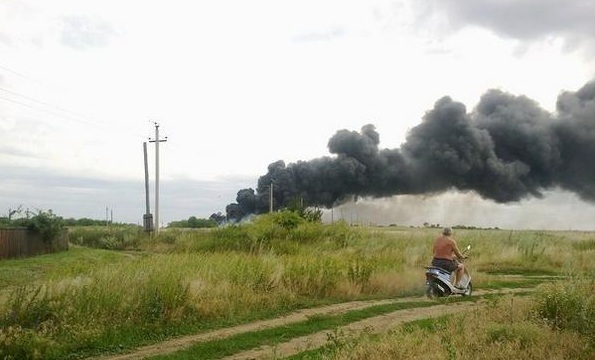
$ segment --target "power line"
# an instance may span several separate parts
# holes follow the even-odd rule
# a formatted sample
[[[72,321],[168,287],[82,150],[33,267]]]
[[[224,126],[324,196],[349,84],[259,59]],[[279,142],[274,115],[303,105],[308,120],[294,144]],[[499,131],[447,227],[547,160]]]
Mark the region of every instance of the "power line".
[[[11,69],[5,66],[0,64],[0,69],[7,71],[13,74],[32,82],[37,83],[42,85],[44,84],[40,81],[31,77],[14,70]]]
[[[0,90],[17,96],[24,99],[34,103],[48,107],[71,115],[65,115],[46,109],[38,107],[6,97],[0,96],[0,100],[1,99],[12,102],[19,105],[27,107],[31,109],[43,112],[77,122],[84,123],[88,125],[105,125],[97,122],[92,122],[86,119],[82,116],[74,112],[68,110],[34,98],[16,92],[5,88],[0,86]]]
[[[89,117],[71,110],[35,98],[27,95],[22,94],[13,90],[0,86],[0,91],[19,97],[35,104],[41,105],[44,107],[35,106],[31,104],[2,96],[0,96],[0,99],[7,101],[38,111],[42,112],[64,119],[88,125],[99,126],[111,129],[114,125],[90,118]],[[145,138],[145,136],[126,127],[116,125],[127,132],[137,137]]]
[[[0,90],[9,93],[27,100],[59,111],[66,114],[58,113],[37,107],[28,104],[4,97],[0,96],[1,99],[38,111],[44,112],[51,115],[64,119],[88,125],[99,126],[111,129],[116,127],[136,137],[145,139],[146,137],[135,130],[131,128],[123,126],[120,124],[110,124],[60,106],[55,105],[48,102],[37,99],[31,96],[25,95],[8,88],[0,86]],[[47,89],[50,88],[47,84],[33,77],[27,75],[22,72],[10,68],[4,65],[0,64],[0,69],[4,70],[33,83],[43,86]]]

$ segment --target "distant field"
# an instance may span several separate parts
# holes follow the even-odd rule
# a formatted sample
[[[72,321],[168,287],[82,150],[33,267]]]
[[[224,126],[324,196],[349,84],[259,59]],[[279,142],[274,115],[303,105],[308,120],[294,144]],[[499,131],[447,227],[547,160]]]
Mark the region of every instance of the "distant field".
[[[174,337],[276,317],[298,309],[357,300],[391,299],[423,294],[424,278],[423,267],[431,260],[431,244],[440,229],[391,227],[381,228],[352,228],[343,223],[328,225],[306,223],[298,226],[278,226],[265,218],[247,226],[201,231],[165,230],[154,240],[133,229],[122,229],[106,234],[104,228],[74,229],[71,248],[68,252],[0,262],[0,357],[53,359],[74,358],[120,352]],[[592,281],[595,277],[595,233],[576,232],[483,230],[455,230],[454,235],[461,246],[472,245],[471,257],[467,261],[476,289],[535,287],[542,283],[560,283],[559,279],[568,278]],[[117,250],[91,248],[75,244],[93,245]]]

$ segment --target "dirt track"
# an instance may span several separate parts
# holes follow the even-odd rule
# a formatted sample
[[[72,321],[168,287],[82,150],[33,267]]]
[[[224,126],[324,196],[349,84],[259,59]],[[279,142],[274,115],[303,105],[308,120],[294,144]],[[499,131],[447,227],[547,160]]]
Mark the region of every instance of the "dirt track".
[[[466,302],[443,305],[439,305],[423,308],[399,310],[388,314],[374,317],[352,323],[340,329],[348,335],[351,333],[355,334],[365,331],[372,333],[379,333],[386,332],[392,328],[400,324],[411,321],[426,318],[436,317],[466,310],[467,309],[479,306],[475,303]],[[310,335],[293,339],[287,342],[278,345],[274,347],[266,346],[236,354],[232,356],[224,358],[225,360],[256,359],[262,359],[291,356],[300,352],[321,347],[327,343],[329,330],[327,330]]]
[[[372,306],[398,302],[419,301],[425,299],[418,297],[409,297],[390,300],[360,301],[336,304],[322,307],[300,310],[286,316],[268,320],[259,321],[238,326],[178,338],[152,345],[139,348],[132,353],[94,358],[94,360],[123,360],[144,359],[152,356],[168,354],[187,348],[197,343],[226,338],[237,334],[277,327],[293,323],[305,321],[310,317],[316,315],[330,315],[343,313]],[[387,314],[370,318],[355,322],[341,328],[346,333],[357,333],[365,330],[377,333],[384,332],[397,325],[402,323],[420,319],[440,316],[470,309],[481,305],[469,302],[462,303],[440,304],[429,307],[400,310]],[[327,343],[329,330],[298,338],[279,344],[274,347],[265,346],[236,354],[225,359],[259,359],[288,356],[310,349],[321,347]],[[503,290],[496,292],[478,291],[474,294],[479,295],[489,293],[509,293],[529,290],[527,289],[515,289],[511,290]]]

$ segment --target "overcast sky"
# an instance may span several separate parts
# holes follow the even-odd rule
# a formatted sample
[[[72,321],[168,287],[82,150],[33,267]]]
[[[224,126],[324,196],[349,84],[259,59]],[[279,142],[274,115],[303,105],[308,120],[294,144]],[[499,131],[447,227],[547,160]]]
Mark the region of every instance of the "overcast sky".
[[[523,0],[509,1],[479,0],[468,3],[453,0],[399,1],[373,0],[287,1],[283,0],[127,1],[103,0],[0,0],[0,216],[5,216],[9,208],[50,209],[65,217],[104,218],[106,207],[113,211],[115,221],[141,223],[145,205],[142,143],[155,136],[155,120],[167,142],[160,144],[162,223],[224,211],[240,189],[254,186],[269,164],[280,159],[289,163],[328,155],[327,142],[339,129],[358,130],[367,123],[374,124],[380,136],[380,148],[397,148],[439,98],[446,95],[472,109],[487,90],[496,89],[531,98],[553,113],[560,91],[576,91],[595,77],[595,2],[583,0]],[[500,206],[471,194],[447,194],[431,197],[395,197],[345,205],[333,214],[372,222],[418,225],[424,222],[519,228],[595,229],[595,206],[552,188],[544,197]],[[149,144],[150,177],[154,181],[154,144]]]

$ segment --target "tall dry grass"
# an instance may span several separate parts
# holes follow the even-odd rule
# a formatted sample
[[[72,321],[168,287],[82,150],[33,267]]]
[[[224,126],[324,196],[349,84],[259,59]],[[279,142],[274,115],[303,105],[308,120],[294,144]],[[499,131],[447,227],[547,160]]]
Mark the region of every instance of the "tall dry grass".
[[[473,311],[437,319],[427,319],[400,326],[385,334],[373,336],[365,332],[358,334],[345,334],[340,332],[332,340],[331,345],[319,352],[301,357],[303,359],[337,359],[348,360],[403,359],[448,359],[471,360],[526,359],[592,359],[595,354],[594,333],[582,334],[566,329],[558,329],[550,327],[547,322],[536,315],[544,315],[535,310],[536,302],[534,298],[505,297],[486,306],[478,307]]]
[[[110,349],[128,342],[130,346],[179,333],[243,322],[259,317],[270,317],[301,307],[330,302],[369,298],[385,298],[408,294],[421,294],[424,285],[423,268],[431,259],[431,244],[439,229],[385,228],[352,228],[344,223],[326,225],[311,223],[281,225],[264,216],[255,223],[206,231],[164,231],[157,239],[145,240],[134,246],[140,250],[116,262],[71,264],[53,273],[51,279],[8,289],[8,297],[0,309],[0,356],[23,351],[30,357],[58,358],[69,352],[85,353],[98,348]],[[477,288],[511,272],[564,274],[571,273],[592,274],[594,265],[587,261],[595,249],[592,235],[579,233],[519,232],[488,230],[459,230],[454,233],[461,245],[471,244],[473,249],[468,263]],[[93,232],[94,239],[102,238]]]

